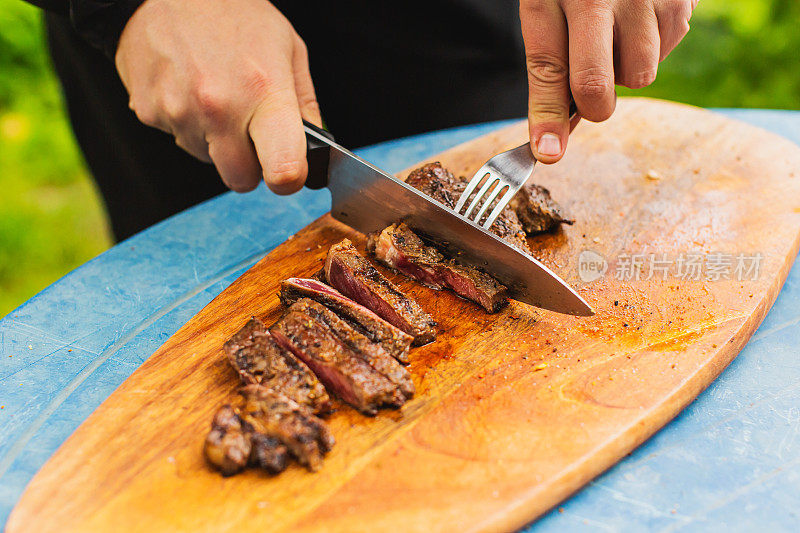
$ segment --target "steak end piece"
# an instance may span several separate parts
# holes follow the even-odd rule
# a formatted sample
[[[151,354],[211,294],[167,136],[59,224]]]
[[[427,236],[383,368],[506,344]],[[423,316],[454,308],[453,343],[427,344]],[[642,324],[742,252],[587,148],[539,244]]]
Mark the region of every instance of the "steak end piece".
[[[204,452],[208,461],[226,476],[236,474],[249,465],[257,466],[274,475],[285,470],[291,457],[310,470],[315,471],[321,467],[324,455],[331,449],[335,442],[327,425],[308,408],[271,389],[258,385],[248,385],[239,390],[240,395],[237,405],[224,405],[217,411],[212,422],[212,428],[205,441]]]
[[[454,260],[448,260],[433,247],[426,245],[404,222],[391,226],[378,233],[371,234],[368,239],[368,251],[384,264],[434,289],[449,288],[464,298],[478,303],[491,313],[499,311],[508,301],[507,288],[489,275],[475,268],[460,264]]]
[[[333,328],[323,316],[326,312],[335,317],[333,313],[320,304],[307,299],[303,299],[291,306],[283,316],[271,329],[272,334],[281,345],[290,350],[310,367],[329,389],[338,395],[344,401],[365,414],[370,415],[376,414],[379,407],[386,405],[400,407],[407,398],[398,385],[380,372],[352,347],[355,341],[348,342],[341,337],[348,333]],[[394,363],[399,369],[406,370],[387,355],[384,357]]]
[[[438,162],[432,162],[412,171],[406,179],[406,183],[412,186],[451,209],[455,209],[456,205],[467,185],[468,181],[465,177],[456,177]],[[531,251],[527,243],[524,229],[514,210],[507,207],[501,213],[489,230],[522,251],[530,255]]]
[[[376,314],[401,330],[413,336],[415,345],[423,345],[436,339],[436,323],[429,314],[424,311],[417,302],[404,294],[359,253],[347,238],[331,247],[326,257],[325,268],[326,277],[330,284],[346,296],[371,310]]]
[[[408,363],[408,356],[413,337],[383,319],[367,308],[348,298],[332,287],[316,279],[290,278],[281,283],[280,297],[281,301],[287,308],[302,298],[309,298],[324,305],[336,313],[373,342],[377,343],[390,355],[402,363]]]
[[[529,234],[534,234],[549,231],[561,224],[573,225],[574,221],[565,215],[560,205],[553,200],[547,188],[534,184],[529,184],[522,188],[509,203],[509,207],[515,211],[525,231]]]
[[[285,446],[299,463],[312,471],[317,471],[321,467],[324,456],[331,449],[335,442],[328,426],[308,408],[271,389],[256,385],[249,385],[239,390],[243,400],[241,409],[243,421],[252,428],[254,435],[259,435],[254,441],[256,452],[256,462],[260,465],[280,465],[281,458],[275,456],[273,443],[279,443]],[[263,451],[258,447],[263,445]]]
[[[275,341],[263,323],[254,316],[224,345],[224,349],[232,366],[236,369],[245,385],[258,384],[275,390],[302,405],[308,405],[316,414],[325,414],[331,411],[330,399],[324,387],[308,367]]]
[[[287,447],[280,442],[277,438],[259,433],[252,433],[252,449],[250,459],[250,464],[261,468],[274,476],[287,468],[290,459],[290,455]]]
[[[244,469],[249,463],[252,449],[251,431],[246,428],[237,409],[227,404],[221,407],[214,416],[211,429],[204,444],[204,453],[208,461],[226,477],[237,473]]]

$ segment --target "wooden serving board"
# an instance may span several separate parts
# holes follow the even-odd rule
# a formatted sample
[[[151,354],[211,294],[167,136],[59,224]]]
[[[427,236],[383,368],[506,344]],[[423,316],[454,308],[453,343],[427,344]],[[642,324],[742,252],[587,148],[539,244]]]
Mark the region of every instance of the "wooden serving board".
[[[612,120],[600,125],[584,123],[576,131],[562,164],[537,168],[536,176],[577,220],[576,225],[531,240],[536,256],[574,285],[598,312],[591,318],[563,316],[513,302],[507,310],[492,316],[449,293],[433,291],[389,273],[440,322],[437,342],[412,352],[410,369],[419,393],[403,409],[368,418],[343,405],[329,420],[337,443],[319,474],[294,466],[274,479],[254,470],[225,479],[206,465],[201,450],[213,411],[233,396],[238,382],[220,347],[253,314],[271,323],[281,312],[276,294],[282,278],[316,272],[329,246],[347,236],[363,248],[364,238],[324,215],[255,265],[179,330],[88,418],[33,479],[7,524],[7,531],[360,531],[503,530],[523,526],[574,492],[661,428],[704,389],[740,351],[771,306],[799,249],[800,221],[800,148],[781,138],[703,110],[665,102],[622,99]],[[520,123],[445,152],[435,158],[456,172],[470,175],[488,156],[526,141],[526,124]],[[721,270],[717,256],[731,260],[727,280],[692,279],[695,252],[705,259],[702,277]],[[579,255],[587,249],[603,257],[609,265],[606,274],[590,282],[592,254],[584,254],[584,275],[579,276]],[[626,254],[654,254],[660,262],[651,270],[647,257],[638,270],[627,268]],[[737,280],[736,268],[758,262],[758,279]],[[663,253],[673,267],[663,280]],[[684,272],[676,272],[682,253]]]

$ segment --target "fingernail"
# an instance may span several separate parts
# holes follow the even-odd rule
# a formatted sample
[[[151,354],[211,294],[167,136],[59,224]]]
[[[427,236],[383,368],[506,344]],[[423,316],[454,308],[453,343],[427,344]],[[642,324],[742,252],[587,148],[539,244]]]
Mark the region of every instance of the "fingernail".
[[[537,145],[537,150],[539,154],[549,156],[558,156],[561,152],[561,142],[559,137],[551,133],[545,133],[540,138]]]

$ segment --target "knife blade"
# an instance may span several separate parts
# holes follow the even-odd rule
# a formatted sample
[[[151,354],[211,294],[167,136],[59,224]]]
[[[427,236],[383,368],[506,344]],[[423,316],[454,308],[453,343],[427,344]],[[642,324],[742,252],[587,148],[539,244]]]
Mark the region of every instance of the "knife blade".
[[[416,189],[359,157],[335,142],[329,133],[304,121],[308,145],[309,176],[305,185],[313,189],[328,187],[332,196],[332,217],[364,234],[382,230],[394,223],[402,220],[423,237],[432,240],[450,256],[461,262],[488,272],[507,287],[512,298],[525,303],[560,313],[582,316],[595,314],[591,306],[562,279],[540,262]]]

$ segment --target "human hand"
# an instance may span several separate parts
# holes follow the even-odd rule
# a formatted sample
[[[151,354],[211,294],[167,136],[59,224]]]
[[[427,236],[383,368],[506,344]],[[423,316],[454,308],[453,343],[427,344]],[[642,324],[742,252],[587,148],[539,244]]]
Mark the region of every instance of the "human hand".
[[[279,194],[289,194],[301,189],[307,175],[306,142],[301,118],[321,126],[320,114],[309,70],[306,47],[289,22],[273,5],[265,0],[229,0],[225,2],[203,2],[202,6],[186,0],[147,0],[128,22],[121,36],[115,59],[119,74],[130,95],[130,105],[141,122],[172,134],[177,145],[201,160],[214,163],[227,187],[242,192],[254,189],[263,177],[270,189]]]
[[[615,83],[632,88],[646,87],[655,80],[658,65],[675,47],[687,33],[692,12],[699,0],[520,0],[520,16],[525,44],[529,87],[529,124],[531,144],[535,157],[543,163],[555,163],[563,156],[569,134],[581,117],[596,122],[607,120],[614,111],[616,102]],[[577,104],[578,115],[570,122],[568,109],[571,95]]]

